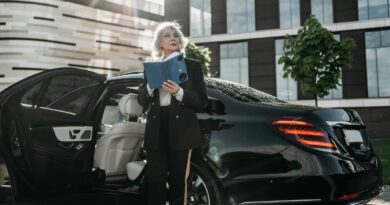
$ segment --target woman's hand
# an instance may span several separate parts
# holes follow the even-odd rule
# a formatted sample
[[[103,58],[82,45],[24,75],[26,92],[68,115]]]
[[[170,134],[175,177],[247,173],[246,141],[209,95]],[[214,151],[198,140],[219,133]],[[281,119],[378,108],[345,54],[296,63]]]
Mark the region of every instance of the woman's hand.
[[[163,89],[171,94],[171,95],[175,95],[179,90],[180,89],[179,85],[178,85],[174,82],[170,80],[166,81],[165,81],[162,86]]]

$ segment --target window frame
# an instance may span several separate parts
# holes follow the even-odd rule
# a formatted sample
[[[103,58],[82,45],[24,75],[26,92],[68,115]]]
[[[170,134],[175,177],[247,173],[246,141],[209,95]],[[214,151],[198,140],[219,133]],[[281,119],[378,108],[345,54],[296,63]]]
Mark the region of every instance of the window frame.
[[[190,25],[189,32],[191,37],[196,37],[211,36],[212,34],[212,15],[211,4],[211,0],[190,0],[189,3],[189,21]],[[194,35],[192,32],[192,24],[193,26],[192,19],[192,15],[191,8],[192,10],[191,2],[194,2],[192,1],[202,2],[201,18],[200,25],[201,23],[200,29],[201,27],[201,34],[199,35]],[[210,23],[210,31],[206,33],[206,29],[205,22],[206,22],[205,17],[205,1],[209,1],[207,2],[210,3]]]
[[[229,29],[231,26],[229,19],[230,19],[232,15],[229,12],[229,2],[233,2],[237,0],[227,0],[226,3],[226,24],[227,34],[245,33],[252,32],[256,31],[256,17],[255,0],[245,0],[245,27],[246,27],[245,31],[229,31],[232,29]],[[253,10],[253,15],[252,19],[253,19],[253,24],[250,25],[249,23],[252,23],[249,19],[252,16],[250,15],[249,14],[250,4],[248,3],[252,3],[253,1],[253,8],[251,11]],[[232,24],[236,25],[239,23],[234,23]]]
[[[279,29],[287,29],[296,28],[300,26],[301,26],[302,22],[301,21],[301,15],[300,11],[301,7],[300,2],[299,0],[280,0],[278,1],[279,5]],[[289,17],[288,15],[289,22],[288,26],[285,26],[285,24],[282,24],[282,20],[281,16],[283,12],[282,11],[282,6],[281,8],[282,3],[281,2],[283,1],[288,2],[289,6]],[[293,10],[293,2],[298,2],[298,8],[297,13],[299,14],[298,18],[294,20],[293,15],[296,11]],[[293,25],[295,20],[296,21],[299,23],[297,25]]]
[[[219,78],[222,79],[222,72],[223,68],[222,65],[222,61],[228,59],[234,60],[238,60],[239,67],[237,71],[238,73],[239,78],[239,82],[234,81],[229,79],[225,79],[228,80],[248,86],[249,86],[250,79],[249,78],[249,63],[248,46],[248,42],[244,41],[240,42],[222,43],[219,45],[220,50],[223,50],[222,47],[226,46],[226,52],[222,53],[221,51],[220,54],[220,65],[221,65]],[[236,45],[238,45],[242,48],[241,52],[237,55],[233,55],[233,57],[230,56],[230,49],[234,50],[238,50],[235,47],[231,48],[231,47]],[[246,60],[246,68],[242,68],[242,67],[245,63],[243,60]],[[247,75],[243,77],[242,73],[247,73]],[[221,56],[226,53],[226,56]],[[247,70],[242,70],[245,69]]]

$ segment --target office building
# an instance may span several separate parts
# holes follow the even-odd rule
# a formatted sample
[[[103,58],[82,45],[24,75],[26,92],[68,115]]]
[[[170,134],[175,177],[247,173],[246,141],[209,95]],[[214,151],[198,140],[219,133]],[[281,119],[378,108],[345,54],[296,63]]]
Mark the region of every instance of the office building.
[[[357,45],[353,52],[353,58],[352,69],[343,69],[342,74],[341,85],[327,96],[319,100],[319,106],[326,107],[343,107],[356,109],[365,121],[371,138],[389,138],[390,100],[390,61],[388,56],[390,52],[390,2],[385,0],[225,0],[170,0],[165,2],[165,20],[177,20],[183,27],[183,32],[199,45],[209,48],[212,52],[212,74],[217,77],[245,84],[293,103],[310,105],[314,104],[313,96],[301,94],[298,83],[289,78],[283,78],[282,65],[277,64],[278,58],[283,54],[282,45],[286,34],[294,35],[311,13],[339,39],[350,38],[354,39]]]
[[[67,1],[53,0],[27,0],[23,1],[0,1],[0,90],[24,78],[45,70],[61,67],[76,67],[107,75],[113,75],[120,72],[137,71],[142,70],[142,63],[150,54],[150,46],[154,29],[157,23],[163,19],[164,11],[163,1],[153,0],[71,0]]]

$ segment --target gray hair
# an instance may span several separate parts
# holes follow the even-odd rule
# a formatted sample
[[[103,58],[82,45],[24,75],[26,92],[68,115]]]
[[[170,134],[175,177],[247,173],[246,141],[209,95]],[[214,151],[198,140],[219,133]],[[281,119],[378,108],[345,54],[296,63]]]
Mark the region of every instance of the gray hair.
[[[167,28],[171,28],[172,29],[178,34],[179,38],[179,44],[180,52],[184,53],[184,50],[187,43],[187,39],[184,36],[181,30],[181,26],[176,22],[174,21],[172,22],[163,22],[158,25],[154,33],[154,35],[152,45],[152,57],[159,58],[163,56],[163,54],[162,50],[160,46],[162,35],[162,31]]]

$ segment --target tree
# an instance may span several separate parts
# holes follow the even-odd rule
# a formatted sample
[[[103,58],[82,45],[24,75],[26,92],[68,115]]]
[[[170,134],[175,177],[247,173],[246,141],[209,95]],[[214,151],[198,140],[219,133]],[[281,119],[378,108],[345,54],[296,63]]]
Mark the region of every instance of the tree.
[[[186,47],[185,49],[186,57],[191,58],[197,60],[199,60],[201,64],[203,75],[210,77],[210,64],[211,60],[210,56],[211,52],[208,48],[202,48],[202,49],[196,46],[193,42],[189,42]]]
[[[299,29],[297,36],[291,36],[287,35],[283,46],[284,54],[278,61],[279,64],[283,64],[284,78],[291,76],[291,78],[300,83],[300,87],[303,94],[308,92],[313,94],[315,97],[315,105],[318,106],[317,98],[327,96],[331,89],[336,89],[340,79],[342,67],[351,68],[351,63],[353,59],[351,50],[356,47],[355,41],[352,39],[345,39],[338,41],[334,38],[333,34],[325,28],[323,28],[316,18],[312,14],[305,22],[302,28]]]

